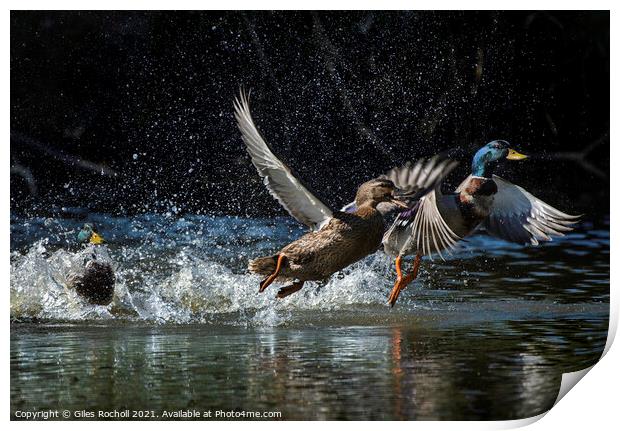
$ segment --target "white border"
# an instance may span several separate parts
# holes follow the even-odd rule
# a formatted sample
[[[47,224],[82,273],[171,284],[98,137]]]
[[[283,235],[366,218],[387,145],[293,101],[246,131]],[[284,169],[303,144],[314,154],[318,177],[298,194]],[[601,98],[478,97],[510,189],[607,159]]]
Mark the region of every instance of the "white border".
[[[176,0],[172,2],[157,0],[124,0],[92,1],[88,2],[71,0],[57,1],[23,1],[6,1],[8,8],[18,9],[116,9],[120,10],[141,9],[177,10],[196,9],[231,10],[235,9],[254,10],[289,9],[310,10],[368,10],[372,9],[389,10],[412,9],[420,10],[473,9],[496,9],[507,10],[530,9],[596,9],[611,10],[611,118],[617,118],[618,87],[613,79],[618,76],[617,57],[618,51],[617,24],[615,2],[592,0],[587,2],[569,1],[483,1],[479,0],[457,1],[426,0],[408,1],[383,0],[379,2],[367,0],[350,1],[334,0],[315,0],[311,2],[276,0],[253,1],[243,0],[229,0],[225,2],[209,2],[193,0]],[[532,429],[551,429],[582,430],[587,427],[591,429],[606,429],[618,424],[618,392],[620,355],[617,347],[609,349],[617,329],[618,313],[618,288],[612,271],[610,331],[605,356],[579,384],[546,415],[518,421],[493,422],[394,422],[386,426],[402,429],[439,430],[460,430],[503,429],[523,426],[545,417],[534,425]],[[233,422],[185,422],[181,425],[162,422],[147,424],[148,428],[163,429],[174,427],[232,429],[243,426],[262,430],[294,427],[308,430],[317,426],[330,428],[353,427],[359,430],[376,430],[378,424],[373,422],[301,422],[293,424],[288,421],[278,422],[255,422],[248,424]],[[10,163],[9,143],[10,117],[10,100],[6,100],[2,108],[5,143],[0,151],[4,163],[2,197],[3,229],[1,235],[3,243],[1,260],[7,265],[7,270],[2,298],[7,324],[9,311],[9,222],[10,218],[9,191],[10,177],[8,167]],[[131,422],[123,423],[93,422],[86,424],[78,422],[56,422],[40,423],[10,422],[10,428],[39,429],[43,427],[62,429],[81,429],[85,426],[96,429],[143,426]],[[4,365],[2,399],[4,408],[0,412],[1,417],[9,421],[9,375],[10,369],[9,330],[2,332],[4,352],[1,359]],[[2,70],[5,96],[10,94],[9,66],[10,54],[10,11],[6,8],[2,47],[5,66]],[[615,230],[611,232],[611,266],[617,269],[620,249],[617,245]],[[619,201],[611,201],[611,224],[616,227]],[[611,169],[611,185],[620,185],[618,172]],[[612,161],[618,161],[618,150],[610,144]],[[617,125],[611,121],[611,136],[616,137]]]

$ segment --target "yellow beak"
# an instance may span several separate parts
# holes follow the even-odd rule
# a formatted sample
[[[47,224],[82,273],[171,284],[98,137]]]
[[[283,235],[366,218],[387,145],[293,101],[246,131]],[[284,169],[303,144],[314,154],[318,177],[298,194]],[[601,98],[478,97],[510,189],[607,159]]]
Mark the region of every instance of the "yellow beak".
[[[509,149],[508,155],[507,155],[506,159],[511,160],[522,160],[527,158],[528,156],[525,155],[518,152],[513,149]]]
[[[105,239],[95,232],[93,232],[90,238],[90,243],[93,244],[101,244],[105,242]]]

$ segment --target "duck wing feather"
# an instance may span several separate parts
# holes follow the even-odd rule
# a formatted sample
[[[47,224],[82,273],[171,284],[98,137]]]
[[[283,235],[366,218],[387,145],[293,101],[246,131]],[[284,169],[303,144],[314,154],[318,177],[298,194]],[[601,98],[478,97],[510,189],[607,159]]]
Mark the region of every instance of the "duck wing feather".
[[[443,180],[458,164],[458,162],[438,155],[428,159],[421,158],[414,163],[408,162],[401,166],[395,167],[386,173],[378,177],[379,178],[392,180],[397,189],[397,197],[411,206],[423,196],[440,186]],[[384,216],[399,208],[397,205],[385,202],[378,205],[378,209]],[[345,212],[355,212],[357,208],[354,201],[342,207],[340,211]]]
[[[522,244],[529,243],[536,245],[541,241],[551,241],[553,237],[561,237],[566,232],[573,230],[573,225],[579,221],[581,215],[573,216],[560,211],[534,196],[523,188],[508,181],[496,175],[492,175],[498,189],[493,202],[490,215],[483,221],[482,226],[490,235],[509,241]]]
[[[435,252],[444,260],[442,251],[454,249],[460,237],[454,233],[441,214],[438,204],[441,200],[442,195],[440,186],[445,177],[457,166],[458,162],[448,159],[441,159],[437,156],[427,160],[420,160],[414,164],[407,164],[401,167],[393,169],[385,175],[393,181],[400,191],[399,198],[403,198],[412,203],[412,207],[398,214],[395,220],[384,236],[383,242],[386,253],[394,255],[405,255],[414,252],[431,257]]]
[[[446,260],[441,251],[447,250],[449,254],[454,249],[461,238],[453,231],[443,217],[439,209],[438,203],[441,199],[441,192],[437,189],[423,196],[411,209],[401,212],[383,238],[384,249],[388,254],[397,255],[405,255],[415,253],[428,256],[433,260],[433,254],[437,253],[441,259]]]
[[[395,185],[399,191],[399,198],[411,201],[415,201],[438,187],[447,175],[458,165],[457,161],[446,158],[437,155],[427,159],[421,158],[414,163],[408,162],[402,166],[393,168],[385,174],[380,177],[391,180]]]
[[[235,118],[248,152],[254,165],[271,195],[297,220],[313,230],[318,230],[327,223],[332,216],[332,210],[319,199],[292,173],[291,169],[280,160],[272,151],[255,126],[249,107],[249,96],[242,91],[239,97],[234,101]]]

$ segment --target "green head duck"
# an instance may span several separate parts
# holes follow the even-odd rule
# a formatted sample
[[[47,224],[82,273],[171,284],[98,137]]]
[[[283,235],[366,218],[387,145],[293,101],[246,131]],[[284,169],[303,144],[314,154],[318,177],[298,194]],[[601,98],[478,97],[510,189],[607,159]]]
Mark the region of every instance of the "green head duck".
[[[78,233],[77,238],[78,242],[84,244],[88,243],[97,245],[105,243],[104,238],[96,232],[92,224],[85,223],[81,229]]]
[[[497,140],[488,143],[477,151],[472,160],[472,176],[491,178],[495,167],[498,161],[503,159],[512,160],[522,160],[528,157],[510,148],[508,142],[503,140]]]

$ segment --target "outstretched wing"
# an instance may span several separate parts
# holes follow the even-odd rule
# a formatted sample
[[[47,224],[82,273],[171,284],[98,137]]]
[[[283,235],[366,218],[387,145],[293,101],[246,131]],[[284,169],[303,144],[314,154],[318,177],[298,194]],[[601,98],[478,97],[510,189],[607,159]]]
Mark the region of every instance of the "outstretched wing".
[[[559,237],[564,236],[564,232],[571,231],[581,216],[572,216],[558,210],[534,196],[521,187],[494,175],[493,179],[499,188],[495,195],[490,215],[486,218],[482,225],[489,234],[515,243],[529,243],[536,245],[541,241],[551,241],[553,237]]]
[[[385,177],[393,181],[404,198],[410,202],[414,203],[411,208],[400,213],[384,237],[383,242],[386,253],[394,255],[404,255],[412,253],[418,253],[432,257],[435,252],[443,259],[442,251],[446,249],[453,249],[460,238],[451,229],[443,218],[438,207],[438,200],[442,196],[440,186],[444,178],[457,166],[458,162],[447,159],[441,159],[437,156],[427,160],[422,159],[415,163],[392,169]]]
[[[268,190],[295,219],[315,230],[320,229],[332,216],[332,211],[306,188],[291,172],[289,168],[275,156],[256,128],[250,112],[248,96],[242,91],[239,98],[234,101],[235,116],[238,127],[242,134],[242,137],[252,161]]]
[[[443,196],[438,187],[436,189],[423,196],[411,209],[401,212],[383,238],[384,252],[396,256],[417,253],[431,257],[431,261],[434,253],[438,254],[442,260],[446,260],[441,252],[454,250],[457,243],[461,238],[451,229],[444,219],[438,207],[438,201]]]
[[[399,191],[399,197],[414,201],[425,195],[440,185],[443,180],[459,163],[456,161],[438,156],[435,156],[429,159],[420,158],[415,164],[408,162],[402,166],[393,168],[380,178],[385,178],[391,180],[395,185]]]
[[[443,180],[459,163],[453,160],[435,156],[429,159],[422,158],[413,163],[409,162],[399,167],[395,167],[379,177],[391,180],[396,187],[399,200],[404,201],[412,205],[423,196],[440,186]],[[382,202],[377,208],[382,214],[386,215],[398,209],[398,206],[387,202]],[[344,212],[353,212],[357,209],[353,201],[340,210]]]

